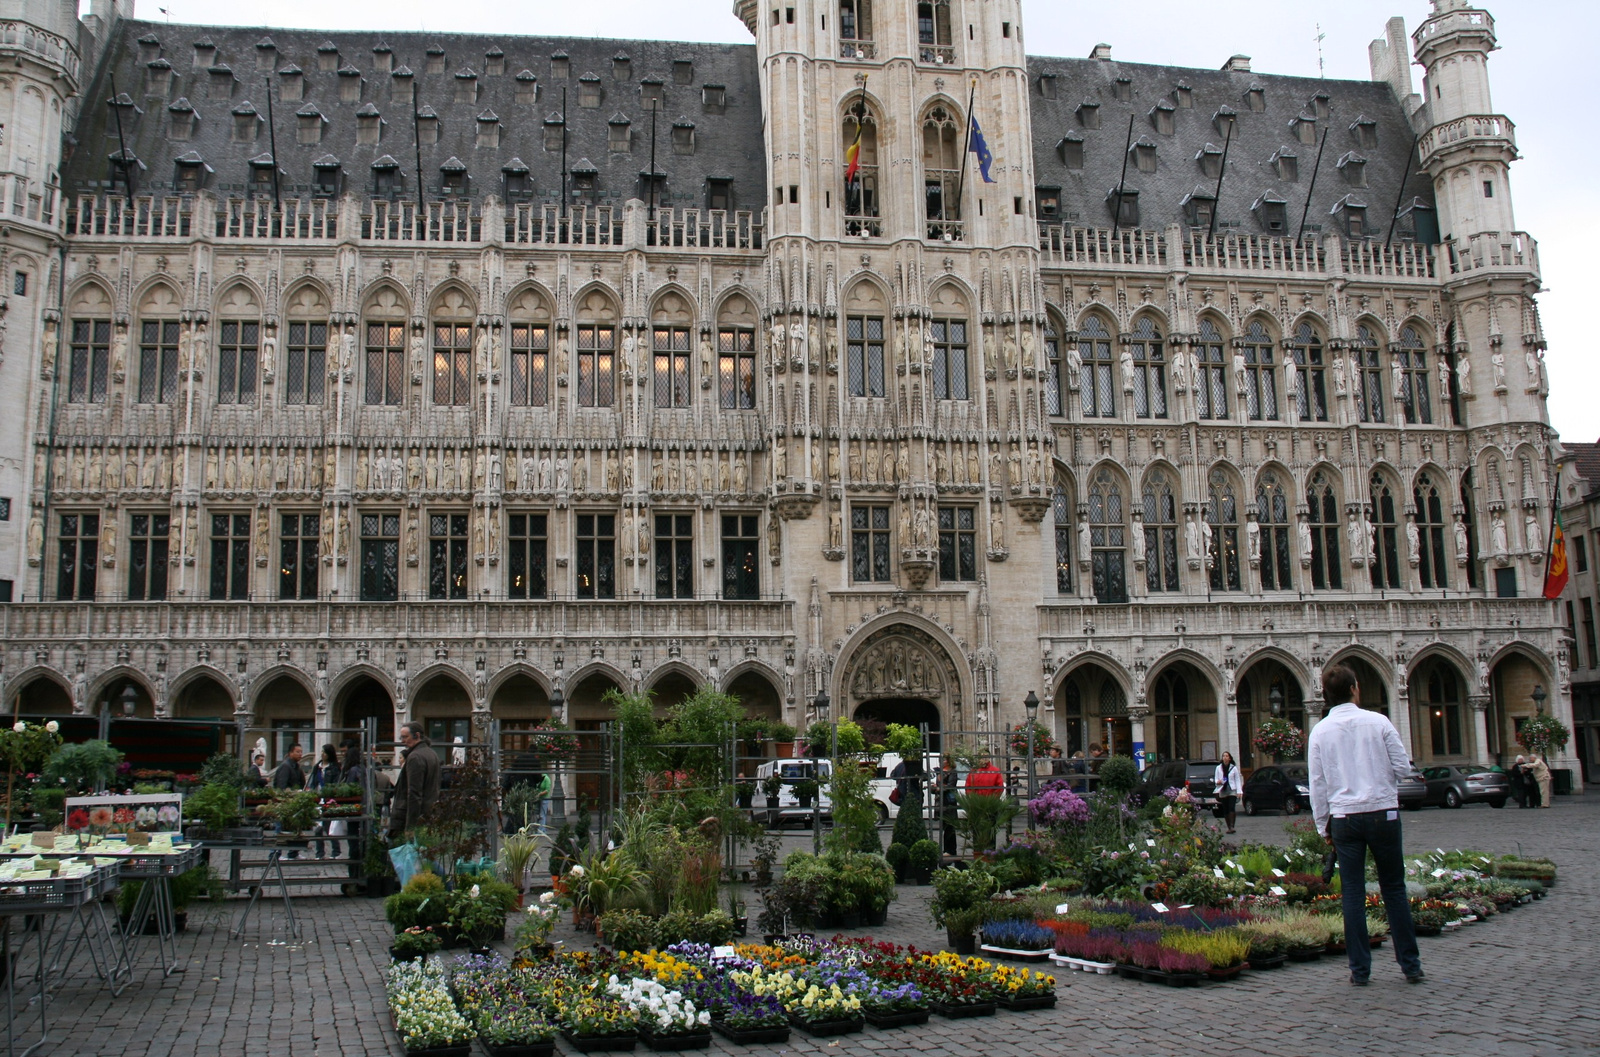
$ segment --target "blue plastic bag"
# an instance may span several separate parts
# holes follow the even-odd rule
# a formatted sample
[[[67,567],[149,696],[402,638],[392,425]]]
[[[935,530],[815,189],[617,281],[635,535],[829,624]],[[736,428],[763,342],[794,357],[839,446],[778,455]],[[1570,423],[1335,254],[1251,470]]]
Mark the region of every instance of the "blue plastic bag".
[[[416,843],[405,843],[390,849],[389,856],[399,883],[403,888],[412,877],[422,870],[423,866]]]

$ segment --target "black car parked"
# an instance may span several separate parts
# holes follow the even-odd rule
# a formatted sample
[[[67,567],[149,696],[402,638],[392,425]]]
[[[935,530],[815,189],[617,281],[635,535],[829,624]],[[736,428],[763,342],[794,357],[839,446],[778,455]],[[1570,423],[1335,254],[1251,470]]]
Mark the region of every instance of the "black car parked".
[[[1131,800],[1137,807],[1160,797],[1167,788],[1187,788],[1198,807],[1208,808],[1215,803],[1215,772],[1219,761],[1195,761],[1173,760],[1151,765],[1142,773],[1140,781],[1131,794]]]
[[[1261,811],[1280,810],[1292,816],[1310,807],[1309,777],[1306,763],[1288,763],[1258,767],[1245,782],[1243,790],[1243,810],[1246,815],[1254,815]]]

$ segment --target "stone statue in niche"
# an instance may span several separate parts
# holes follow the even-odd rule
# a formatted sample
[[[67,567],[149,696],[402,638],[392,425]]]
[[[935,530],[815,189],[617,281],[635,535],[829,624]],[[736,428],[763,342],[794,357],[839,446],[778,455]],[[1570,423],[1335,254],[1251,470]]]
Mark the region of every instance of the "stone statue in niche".
[[[539,491],[548,492],[553,488],[553,464],[548,450],[543,450],[539,461],[537,485]]]
[[[625,369],[632,370],[636,367],[635,356],[638,343],[631,329],[624,330],[622,345],[622,364]]]
[[[1245,526],[1246,534],[1248,559],[1253,563],[1258,563],[1261,559],[1261,530],[1256,517],[1250,516]]]
[[[930,546],[931,532],[931,520],[926,507],[917,507],[914,520],[917,546],[926,547]]]
[[[1391,362],[1391,383],[1392,395],[1397,399],[1401,398],[1404,391],[1404,369],[1400,358],[1397,354]]]
[[[894,446],[886,443],[883,447],[881,480],[886,485],[893,484],[896,480],[897,467]]]
[[[489,457],[489,489],[493,492],[501,492],[503,485],[503,470],[501,458],[497,452]]]
[[[967,483],[974,485],[981,484],[981,479],[979,454],[977,446],[974,445],[968,448],[966,459],[967,463]]]
[[[827,460],[828,477],[830,481],[837,483],[840,479],[840,465],[839,448],[837,442],[829,442]]]
[[[369,456],[366,449],[361,449],[357,455],[354,479],[354,491],[359,492],[364,492],[368,490],[370,471]]]
[[[532,455],[525,449],[520,458],[517,480],[517,486],[520,491],[529,492],[534,491],[537,483],[537,467]]]
[[[348,372],[352,369],[357,340],[354,331],[348,330],[340,336],[340,346],[339,363],[341,371]],[[414,356],[420,351],[421,345],[420,335],[413,341],[413,350]]]
[[[251,448],[241,449],[240,458],[240,466],[239,487],[241,491],[249,492],[255,490],[256,486],[255,451]]]
[[[482,490],[486,483],[487,461],[486,453],[480,448],[476,453],[474,458],[473,481],[473,487],[477,490]]]
[[[781,481],[788,476],[787,448],[784,438],[780,436],[774,439],[772,450],[773,454],[774,476]]]
[[[556,342],[556,375],[559,381],[564,382],[568,374],[570,355],[570,342],[564,334]]]
[[[491,557],[497,556],[499,552],[499,544],[500,524],[499,513],[497,509],[491,508],[486,514],[488,541],[488,552]]]
[[[255,518],[256,538],[255,543],[257,561],[264,562],[268,554],[270,533],[270,519],[265,509],[257,512]]]
[[[503,360],[503,332],[498,328],[494,328],[490,336],[490,369],[497,373],[502,370]]]
[[[419,562],[420,533],[418,517],[414,514],[408,518],[406,530],[406,560],[408,566],[417,566]]]
[[[1406,522],[1405,531],[1407,542],[1409,563],[1413,566],[1419,565],[1421,554],[1421,540],[1420,531],[1414,518],[1408,517]]]
[[[97,491],[101,489],[104,478],[103,471],[103,463],[101,450],[97,447],[90,450],[85,479],[87,489],[91,491]]]
[[[674,494],[680,493],[682,484],[680,464],[676,456],[668,455],[666,459],[667,491]]]
[[[122,483],[125,490],[133,490],[139,488],[140,472],[140,453],[137,448],[129,447],[123,466],[123,472]],[[36,479],[43,479],[42,472]]]
[[[700,365],[700,372],[703,388],[709,388],[711,384],[713,375],[712,368],[712,346],[708,336],[702,334],[698,346]]]
[[[1436,369],[1441,400],[1447,400],[1451,394],[1451,369],[1448,360],[1441,353],[1436,361]]]
[[[1025,367],[1031,370],[1037,370],[1039,367],[1036,342],[1031,328],[1024,328],[1022,336],[1022,361]]]
[[[143,457],[140,472],[140,489],[148,491],[154,489],[160,476],[161,466],[161,455],[156,449],[148,449]]]
[[[1332,359],[1330,369],[1334,382],[1336,394],[1343,395],[1348,392],[1348,378],[1346,372],[1346,362],[1342,354],[1336,353]]]
[[[1012,442],[1008,458],[1008,480],[1011,492],[1015,494],[1021,491],[1023,480],[1020,448],[1017,442]]]
[[[714,492],[716,485],[716,468],[714,458],[708,450],[704,455],[701,461],[701,490],[706,493]]]
[[[214,490],[218,487],[218,450],[214,447],[209,447],[206,452],[204,467],[204,486],[207,491]],[[74,475],[75,484],[79,481],[82,475],[81,454],[75,452]]]
[[[1494,512],[1491,524],[1491,537],[1493,553],[1497,559],[1503,558],[1509,553],[1508,530],[1503,514],[1498,510]]]
[[[1544,549],[1544,541],[1541,527],[1534,511],[1525,512],[1524,523],[1524,532],[1526,551],[1529,555],[1542,560]]]
[[[997,444],[991,444],[990,455],[990,470],[989,483],[991,487],[1002,487],[1004,480],[1004,467],[1002,454]]]
[[[1297,520],[1297,538],[1299,549],[1300,560],[1303,567],[1309,567],[1312,560],[1313,546],[1311,529],[1306,518],[1302,517]]]
[[[898,543],[901,548],[909,549],[914,546],[915,540],[910,509],[908,505],[901,504],[898,511]]]
[[[1506,389],[1506,369],[1504,352],[1497,347],[1491,352],[1491,365],[1494,389],[1501,390]]]
[[[718,458],[717,469],[717,490],[723,493],[729,493],[731,485],[731,478],[729,462],[726,457]]]
[[[299,492],[303,490],[305,481],[305,452],[297,447],[290,455],[289,462],[289,475],[288,479],[289,489],[293,492]]]
[[[830,371],[836,371],[839,362],[837,333],[834,328],[830,327],[827,332],[826,344],[827,350],[827,366]]]
[[[656,457],[652,462],[650,487],[652,491],[657,492],[665,491],[665,476],[663,458]]]
[[[277,452],[274,469],[273,484],[279,490],[287,490],[288,482],[288,467],[289,461],[287,449],[280,446]],[[391,460],[389,483],[391,488],[398,488],[400,473],[395,461]]]
[[[1365,546],[1364,555],[1370,563],[1376,560],[1376,527],[1370,511],[1364,513]]]
[[[1002,343],[1002,352],[1004,367],[1008,373],[1016,371],[1018,364],[1018,347],[1014,335],[1007,330]]]
[[[847,461],[849,474],[853,482],[859,483],[863,480],[862,471],[862,460],[859,442],[851,441],[849,445]]]
[[[998,507],[990,512],[989,522],[991,546],[997,550],[1005,548],[1005,525],[1003,513]]]
[[[619,487],[619,472],[617,455],[613,452],[608,452],[605,457],[604,485],[607,492],[617,492]]]
[[[780,317],[775,317],[771,329],[769,337],[770,341],[770,354],[774,363],[781,360],[785,357],[786,328]]]
[[[1201,543],[1199,527],[1196,515],[1190,512],[1185,527],[1185,544],[1186,558],[1192,561],[1198,561],[1201,556]]]
[[[36,566],[40,564],[42,558],[44,538],[42,517],[36,512],[31,516],[28,528],[27,543],[28,564]]]
[[[324,479],[324,461],[315,450],[308,450],[307,455],[307,463],[309,478],[307,482],[308,490],[319,490],[323,487]],[[331,461],[331,450],[329,456]]]
[[[1042,485],[1042,462],[1039,450],[1031,445],[1028,450],[1027,461],[1029,483],[1035,486]]]
[[[185,521],[185,533],[183,549],[185,558],[191,561],[195,558],[198,536],[198,512],[191,508],[187,513]]]
[[[260,358],[260,371],[262,383],[271,384],[274,380],[277,342],[274,331],[269,330],[263,340]]]
[[[473,530],[474,553],[479,556],[487,554],[486,545],[486,514],[480,510],[474,519]]]
[[[942,444],[935,451],[936,474],[935,475],[936,483],[940,485],[947,485],[951,483],[948,453]]]
[[[406,478],[406,486],[408,491],[414,492],[420,489],[423,477],[422,466],[422,461],[417,449],[413,448],[407,459]]]
[[[1456,564],[1461,567],[1465,567],[1468,561],[1469,545],[1468,533],[1462,518],[1457,515],[1453,524],[1453,539],[1455,547]]]
[[[1140,516],[1135,512],[1132,525],[1128,535],[1134,562],[1141,565],[1145,562],[1147,554],[1147,545],[1145,534]]]
[[[235,448],[229,447],[226,452],[222,467],[221,486],[225,492],[232,492],[237,488],[238,480],[238,468]]]
[[[1246,361],[1241,349],[1235,349],[1232,358],[1232,368],[1234,377],[1236,393],[1241,397],[1245,396],[1248,390]]]
[[[748,466],[744,454],[741,453],[735,457],[733,473],[734,492],[738,494],[746,494],[748,490],[749,477]]]
[[[1298,366],[1292,356],[1285,359],[1284,365],[1285,383],[1285,394],[1292,403],[1299,397],[1300,377]]]
[[[1078,560],[1082,563],[1088,563],[1092,556],[1092,529],[1086,520],[1080,520],[1076,530],[1078,545]]]
[[[457,483],[457,461],[456,452],[452,449],[444,449],[441,453],[441,462],[439,486],[442,491],[449,492],[455,491]]]
[[[1201,532],[1203,550],[1207,569],[1215,565],[1214,532],[1209,520],[1201,518],[1199,524]]]
[[[830,513],[830,548],[837,550],[842,548],[842,515],[837,509]]]
[[[372,456],[369,483],[370,490],[376,492],[383,492],[387,486],[389,465],[388,453],[383,449],[378,449]],[[263,466],[263,475],[267,472],[266,465]]]
[[[809,325],[807,339],[808,361],[809,365],[813,371],[819,370],[821,361],[821,334],[817,323],[814,319]]]
[[[799,363],[802,359],[806,334],[804,326],[797,318],[790,325],[790,353],[795,362]]]
[[[637,522],[638,552],[642,560],[648,556],[650,547],[649,516],[641,511]]]
[[[569,493],[571,484],[570,469],[567,457],[563,455],[556,464],[556,489],[558,493]]]
[[[325,450],[323,468],[318,481],[318,486],[332,488],[336,482],[337,474],[337,450],[330,446]],[[430,475],[433,471],[430,462]]]
[[[101,559],[103,564],[108,567],[114,566],[116,559],[117,537],[117,517],[108,517],[103,520],[101,543]]]
[[[1135,386],[1135,367],[1131,350],[1125,347],[1119,357],[1122,387],[1125,393],[1133,393]]]
[[[122,474],[122,456],[119,448],[114,446],[107,452],[104,474],[105,490],[110,491],[116,491],[120,485]]]
[[[1066,354],[1067,366],[1067,378],[1069,389],[1075,391],[1079,389],[1083,365],[1082,356],[1076,343],[1070,343]],[[1180,388],[1184,388],[1178,381],[1182,374],[1175,357],[1173,373],[1176,385]]]
[[[621,484],[623,492],[633,492],[635,483],[634,470],[634,456],[630,454],[622,459],[621,466]]]

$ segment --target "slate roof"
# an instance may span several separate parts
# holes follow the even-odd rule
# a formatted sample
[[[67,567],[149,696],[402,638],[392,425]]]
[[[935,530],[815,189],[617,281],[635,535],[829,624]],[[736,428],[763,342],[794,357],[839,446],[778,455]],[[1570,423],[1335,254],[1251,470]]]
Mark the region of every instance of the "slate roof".
[[[482,34],[396,33],[209,27],[126,20],[103,53],[107,57],[90,86],[63,174],[69,194],[103,187],[111,174],[108,157],[119,149],[110,81],[138,107],[120,106],[126,145],[144,167],[134,178],[140,192],[172,190],[177,157],[195,151],[213,171],[204,186],[221,194],[244,192],[250,179],[250,160],[269,150],[265,80],[273,79],[276,143],[284,195],[309,193],[315,161],[332,154],[343,166],[346,187],[359,193],[372,190],[371,163],[389,154],[399,161],[406,197],[414,197],[416,160],[410,102],[391,98],[392,71],[379,71],[375,49],[386,49],[394,68],[414,71],[418,105],[438,113],[439,142],[421,147],[425,192],[438,192],[442,165],[457,157],[470,175],[470,196],[504,195],[503,166],[528,169],[535,202],[559,200],[561,153],[545,149],[545,118],[562,110],[561,89],[567,87],[568,164],[591,159],[599,202],[617,204],[640,193],[640,174],[650,169],[650,111],[641,98],[641,81],[659,81],[665,102],[657,117],[655,170],[667,176],[663,206],[704,206],[707,177],[732,178],[734,208],[761,210],[766,182],[756,56],[754,46],[652,41],[523,37]],[[170,139],[170,106],[182,99],[196,112],[196,132],[187,140]],[[371,107],[382,119],[382,137],[377,144],[357,144],[357,111]],[[631,120],[631,153],[609,151],[609,122],[620,113]],[[326,120],[320,143],[299,143],[299,115],[314,112]],[[234,141],[235,117],[247,113],[252,105],[260,124],[255,142]],[[170,63],[173,77],[164,97],[149,93],[151,63]],[[304,98],[288,102],[278,93],[285,69],[301,70]],[[673,153],[674,122],[693,123],[694,154]],[[603,96],[597,107],[579,106],[579,79],[596,77]],[[480,116],[499,119],[498,147],[477,147]],[[726,104],[709,113],[701,102],[706,84],[725,86]],[[529,73],[538,81],[537,103],[517,103],[516,89]],[[360,102],[341,102],[340,83],[360,75]],[[209,64],[196,64],[194,45],[208,40],[217,49]],[[457,102],[457,83],[476,79],[477,99]],[[676,83],[674,62],[692,63],[690,84]],[[552,58],[567,55],[569,77],[554,77]],[[625,56],[627,80],[616,78],[613,59]],[[232,87],[224,98],[211,89],[216,81]],[[443,52],[443,64],[430,67],[430,55]],[[504,72],[486,72],[497,57]]]
[[[1173,222],[1188,223],[1182,204],[1190,194],[1213,195],[1217,177],[1204,175],[1198,156],[1210,145],[1220,152],[1227,137],[1214,118],[1225,107],[1236,113],[1217,215],[1219,233],[1236,223],[1242,232],[1265,233],[1251,206],[1270,191],[1285,201],[1290,235],[1296,232],[1319,146],[1298,142],[1289,126],[1298,116],[1313,116],[1312,98],[1322,92],[1328,96],[1329,119],[1316,122],[1317,139],[1330,126],[1306,228],[1330,224],[1330,210],[1349,194],[1367,204],[1367,231],[1383,238],[1393,213],[1414,134],[1388,83],[1281,76],[1249,71],[1203,70],[1102,60],[1029,56],[1028,64],[1033,122],[1032,143],[1037,185],[1060,188],[1062,220],[1089,226],[1111,226],[1114,217],[1106,194],[1119,185],[1130,116],[1134,117],[1132,139],[1156,145],[1156,172],[1140,172],[1129,159],[1125,189],[1139,192],[1139,227],[1158,230]],[[1351,187],[1337,167],[1339,159],[1352,151],[1366,159],[1366,187]],[[1434,203],[1430,183],[1413,162],[1403,201]],[[1083,169],[1069,169],[1056,152],[1062,138],[1082,137]],[[1291,150],[1298,158],[1298,181],[1285,181],[1275,172],[1271,159],[1278,150]],[[1372,121],[1377,145],[1361,146],[1350,126],[1361,118]],[[1077,111],[1085,101],[1098,104],[1100,128],[1087,128]],[[1158,107],[1171,114],[1173,133],[1162,134],[1150,116]],[[1260,87],[1265,112],[1252,112],[1246,93]],[[1055,98],[1045,98],[1040,86],[1041,75],[1055,75]],[[1193,107],[1176,106],[1179,85],[1190,87]],[[1128,100],[1116,99],[1117,81],[1126,78]]]
[[[1571,457],[1575,473],[1589,484],[1585,495],[1593,495],[1600,491],[1600,443],[1576,442],[1563,442],[1562,446]]]

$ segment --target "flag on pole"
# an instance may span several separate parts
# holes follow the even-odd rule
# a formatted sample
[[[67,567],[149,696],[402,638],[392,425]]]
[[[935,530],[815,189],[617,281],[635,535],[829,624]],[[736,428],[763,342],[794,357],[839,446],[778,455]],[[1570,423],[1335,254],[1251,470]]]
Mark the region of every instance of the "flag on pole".
[[[970,117],[970,150],[977,155],[978,163],[982,180],[987,183],[996,183],[990,173],[990,166],[994,160],[975,117]]]
[[[853,182],[859,169],[859,156],[864,126],[864,122],[858,117],[857,132],[854,140],[846,150],[846,157],[847,167],[844,180],[847,184]]]
[[[1559,505],[1553,508],[1552,528],[1547,559],[1543,595],[1547,599],[1553,600],[1559,598],[1570,578],[1567,553],[1567,545],[1560,517]]]

